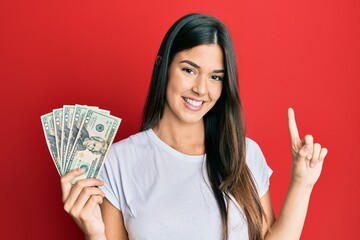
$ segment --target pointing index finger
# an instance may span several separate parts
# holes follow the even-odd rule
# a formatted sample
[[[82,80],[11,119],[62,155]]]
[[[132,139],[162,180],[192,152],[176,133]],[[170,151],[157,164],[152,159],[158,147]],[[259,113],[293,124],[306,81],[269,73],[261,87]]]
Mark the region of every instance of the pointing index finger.
[[[288,123],[290,135],[291,141],[293,142],[299,139],[299,134],[296,123],[295,118],[294,110],[291,108],[289,108],[288,111]]]

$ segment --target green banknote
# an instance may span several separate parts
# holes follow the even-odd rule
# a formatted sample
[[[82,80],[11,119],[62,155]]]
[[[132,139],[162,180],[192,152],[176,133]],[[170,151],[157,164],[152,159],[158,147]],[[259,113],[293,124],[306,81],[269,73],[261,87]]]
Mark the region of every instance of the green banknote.
[[[57,149],[58,155],[58,159],[60,166],[62,165],[61,160],[62,156],[61,149],[61,144],[62,126],[62,121],[63,109],[61,108],[57,109],[54,109],[53,112],[54,123],[55,135]]]
[[[60,147],[61,151],[61,164],[63,169],[66,157],[66,150],[71,128],[74,118],[73,118],[75,107],[76,106],[68,105],[64,105],[63,109],[62,126],[61,145]]]
[[[82,105],[75,105],[72,122],[71,125],[69,132],[68,140],[64,156],[65,154],[64,160],[62,163],[62,169],[66,169],[69,157],[70,157],[70,153],[72,152],[75,141],[80,128],[82,124],[86,114],[89,109],[89,107]]]
[[[56,136],[53,118],[53,113],[49,113],[42,116],[41,117],[42,126],[44,131],[46,142],[51,156],[59,174],[62,175],[61,167],[59,161],[59,157],[57,148],[56,139],[55,134]]]
[[[104,160],[111,145],[121,122],[121,119],[110,115],[110,111],[101,109],[97,107],[82,105],[64,105],[63,108],[54,109],[52,112],[41,116],[41,120],[45,136],[46,142],[52,158],[59,174],[62,176],[73,169],[78,168],[83,168],[86,170],[84,174],[76,178],[73,182],[81,179],[97,177],[104,163]]]
[[[86,172],[75,180],[87,178],[96,177],[102,167],[109,148],[113,141],[122,119],[103,113],[101,110],[89,109],[81,126],[78,133],[71,153],[64,173],[76,168],[84,168]]]

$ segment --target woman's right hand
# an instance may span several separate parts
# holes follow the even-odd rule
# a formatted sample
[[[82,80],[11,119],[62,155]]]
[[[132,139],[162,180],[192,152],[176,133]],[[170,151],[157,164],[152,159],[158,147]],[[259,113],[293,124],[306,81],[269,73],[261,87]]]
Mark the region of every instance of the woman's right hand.
[[[72,217],[80,228],[84,233],[87,239],[106,239],[105,234],[105,228],[101,213],[100,204],[102,204],[105,195],[98,187],[104,184],[102,181],[94,178],[81,180],[77,181],[73,186],[72,181],[78,176],[82,175],[85,171],[82,169],[75,169],[66,174],[61,179],[62,196],[65,211]]]

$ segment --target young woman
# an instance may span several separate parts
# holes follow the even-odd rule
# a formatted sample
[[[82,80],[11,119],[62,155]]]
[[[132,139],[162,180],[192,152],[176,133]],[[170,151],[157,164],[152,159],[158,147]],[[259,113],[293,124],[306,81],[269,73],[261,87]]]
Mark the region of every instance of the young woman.
[[[275,219],[268,189],[271,172],[258,145],[250,139],[246,138],[237,83],[237,69],[233,45],[226,27],[216,18],[200,14],[190,14],[177,21],[168,31],[161,45],[155,64],[150,88],[144,111],[141,132],[113,145],[109,153],[101,175],[102,180],[92,179],[80,180],[72,187],[71,182],[77,176],[83,174],[81,169],[71,171],[61,179],[63,196],[64,208],[73,218],[85,234],[87,239],[151,239],[160,240],[177,239],[181,240],[196,239],[216,240],[223,239],[299,239],[302,229],[312,189],[320,174],[327,150],[315,142],[310,134],[301,140],[298,133],[292,108],[288,111],[293,163],[292,176],[288,192],[279,216]]]

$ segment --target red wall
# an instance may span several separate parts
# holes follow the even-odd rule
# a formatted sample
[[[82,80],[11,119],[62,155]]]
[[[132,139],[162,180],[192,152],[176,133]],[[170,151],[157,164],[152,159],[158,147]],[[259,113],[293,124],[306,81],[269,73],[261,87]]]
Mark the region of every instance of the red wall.
[[[310,133],[330,151],[322,175],[313,193],[302,239],[359,239],[359,158],[357,154],[360,116],[359,112],[360,48],[360,5],[358,0],[282,0],[260,1],[240,0],[175,1],[159,0],[155,1],[71,0],[56,1],[42,0],[0,0],[0,28],[1,140],[3,148],[1,160],[0,239],[82,239],[82,234],[63,210],[58,176],[46,146],[40,122],[41,115],[65,104],[88,104],[111,110],[113,114],[123,119],[116,141],[138,131],[140,116],[146,95],[153,64],[160,42],[165,32],[174,21],[186,13],[198,11],[216,15],[228,25],[233,37],[239,60],[240,89],[245,108],[249,136],[259,143],[274,173],[271,179],[271,190],[274,207],[278,213],[288,185],[291,165],[286,113],[289,106],[295,107],[299,129],[302,135]]]

